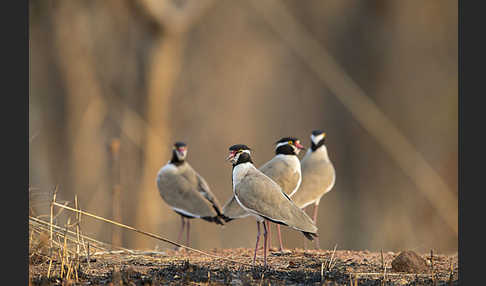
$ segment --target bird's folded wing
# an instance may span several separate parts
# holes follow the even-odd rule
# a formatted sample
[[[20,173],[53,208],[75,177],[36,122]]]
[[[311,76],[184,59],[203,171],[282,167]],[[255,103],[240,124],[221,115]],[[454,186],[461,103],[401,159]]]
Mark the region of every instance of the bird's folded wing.
[[[335,174],[333,165],[331,163],[317,162],[312,162],[312,164],[307,163],[303,161],[302,168],[302,181],[298,191],[290,197],[295,204],[301,208],[305,206],[310,202],[314,202],[315,200],[319,199],[328,191],[333,187],[335,179]]]
[[[288,195],[297,187],[300,182],[300,174],[291,168],[288,163],[282,160],[279,160],[277,156],[272,159],[259,168],[264,174],[276,182],[282,189],[282,191]]]
[[[281,190],[278,184],[260,172],[256,172],[246,176],[235,187],[237,197],[241,204],[250,211],[272,221],[286,225],[297,230],[313,233],[317,233],[317,228],[309,216],[295,205]]]
[[[221,211],[221,205],[216,197],[211,191],[205,179],[196,172],[197,179],[198,185],[198,190],[213,206],[217,211],[220,215]]]
[[[212,217],[217,215],[217,212],[214,210],[213,205],[201,192],[197,191],[198,185],[196,179],[190,179],[190,176],[181,176],[170,174],[161,174],[158,179],[157,183],[160,194],[169,206],[179,209],[198,217]]]
[[[234,196],[232,196],[223,207],[223,213],[227,218],[232,219],[242,218],[248,216],[249,214],[247,211],[242,208],[236,200]]]

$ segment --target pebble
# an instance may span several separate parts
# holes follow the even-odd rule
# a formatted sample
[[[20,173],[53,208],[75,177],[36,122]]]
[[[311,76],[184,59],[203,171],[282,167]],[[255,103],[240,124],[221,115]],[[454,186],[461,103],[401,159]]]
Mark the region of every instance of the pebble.
[[[427,271],[427,265],[425,260],[412,250],[408,250],[400,253],[392,262],[392,267],[393,271],[398,272],[417,273],[421,273]]]

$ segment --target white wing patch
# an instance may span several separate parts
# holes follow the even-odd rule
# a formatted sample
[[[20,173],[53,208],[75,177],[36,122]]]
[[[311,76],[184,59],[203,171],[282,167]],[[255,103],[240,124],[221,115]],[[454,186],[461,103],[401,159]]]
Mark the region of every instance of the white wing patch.
[[[177,212],[181,213],[187,216],[198,218],[200,218],[200,216],[198,215],[193,214],[184,210],[178,208],[172,207],[173,210]]]

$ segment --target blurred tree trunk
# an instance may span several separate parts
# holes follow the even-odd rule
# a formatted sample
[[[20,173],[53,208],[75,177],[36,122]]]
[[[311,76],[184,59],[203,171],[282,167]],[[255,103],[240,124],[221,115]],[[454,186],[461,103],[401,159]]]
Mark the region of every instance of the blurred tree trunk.
[[[157,232],[156,226],[163,220],[163,215],[162,202],[156,186],[156,176],[161,166],[165,164],[171,151],[170,113],[170,99],[173,94],[174,83],[179,73],[181,66],[184,43],[184,36],[175,36],[159,37],[154,47],[149,74],[148,85],[148,91],[146,115],[147,121],[150,127],[146,135],[146,141],[144,149],[144,162],[142,178],[136,214],[136,226],[142,229]],[[150,247],[149,241],[144,237],[139,236],[135,243],[137,247]]]
[[[148,89],[146,111],[146,117],[149,128],[146,135],[146,141],[144,149],[144,163],[136,215],[136,226],[149,231],[158,232],[158,227],[163,221],[164,207],[156,186],[156,176],[159,170],[169,159],[171,148],[171,117],[170,100],[174,93],[174,87],[182,66],[187,32],[212,1],[201,1],[187,2],[143,0],[140,7],[161,26],[164,33],[157,34],[150,62],[148,77]],[[153,248],[152,244],[145,237],[138,237],[135,241],[136,247]]]
[[[70,181],[69,186],[62,190],[66,200],[72,200],[77,193],[81,200],[88,202],[83,207],[88,206],[93,209],[99,210],[98,215],[105,216],[109,213],[109,208],[100,204],[107,201],[99,197],[106,195],[105,192],[99,192],[107,168],[105,159],[106,153],[106,147],[100,139],[103,121],[107,113],[107,107],[103,99],[100,85],[96,77],[95,60],[92,51],[93,44],[89,29],[90,23],[90,14],[78,12],[83,8],[84,2],[58,1],[55,6],[54,25],[55,41],[59,59],[59,66],[64,83],[66,95],[66,115],[68,155],[70,164],[68,166]]]

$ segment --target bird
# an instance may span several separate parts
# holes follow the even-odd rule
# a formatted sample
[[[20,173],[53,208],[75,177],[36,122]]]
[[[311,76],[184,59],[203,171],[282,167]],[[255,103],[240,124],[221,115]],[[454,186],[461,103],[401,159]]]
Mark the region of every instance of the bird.
[[[183,142],[178,141],[173,144],[172,157],[170,161],[159,170],[156,181],[160,196],[172,209],[175,212],[181,216],[181,228],[178,237],[178,243],[180,243],[185,225],[187,224],[186,243],[189,247],[190,237],[190,219],[199,218],[221,225],[225,224],[219,201],[211,191],[208,184],[204,178],[192,168],[186,159],[188,150],[187,145]]]
[[[259,168],[259,170],[276,182],[282,189],[285,194],[290,196],[298,190],[302,179],[300,161],[297,156],[304,146],[300,144],[300,140],[295,137],[283,137],[276,142],[275,143],[275,156]],[[226,222],[233,219],[245,217],[249,215],[244,209],[240,207],[233,195],[223,207],[223,213],[227,219]],[[281,235],[280,224],[277,224],[277,231],[279,242],[279,251],[282,252],[284,251]],[[269,225],[267,220],[268,231],[270,235]]]
[[[313,130],[310,136],[311,140],[311,144],[301,161],[302,177],[302,181],[298,191],[290,195],[291,199],[299,208],[303,209],[312,204],[314,204],[313,218],[314,223],[317,225],[317,220],[318,208],[321,198],[327,193],[333,189],[335,183],[336,177],[335,169],[329,157],[327,148],[325,144],[326,134],[323,130]],[[319,248],[319,239],[315,239],[316,247]]]
[[[243,209],[256,218],[257,224],[257,237],[253,260],[254,265],[260,237],[260,223],[263,222],[264,236],[264,264],[265,268],[267,264],[267,229],[265,221],[270,221],[274,223],[285,225],[302,233],[307,239],[312,240],[317,236],[317,228],[312,220],[307,214],[291,201],[288,195],[283,192],[281,187],[277,183],[254,166],[251,156],[251,150],[247,145],[241,144],[237,144],[229,147],[229,154],[226,159],[232,163],[232,184],[234,197],[237,202]]]

